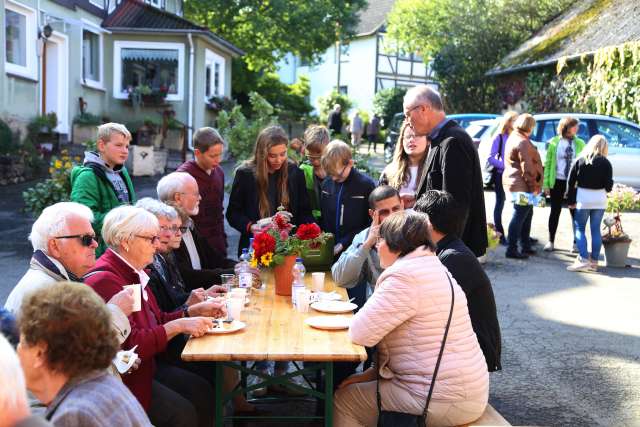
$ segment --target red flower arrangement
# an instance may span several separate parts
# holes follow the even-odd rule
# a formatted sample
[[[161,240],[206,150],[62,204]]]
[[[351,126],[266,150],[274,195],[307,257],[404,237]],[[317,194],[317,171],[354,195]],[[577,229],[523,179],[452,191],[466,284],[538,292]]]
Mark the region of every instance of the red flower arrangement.
[[[285,257],[290,255],[303,256],[309,248],[316,248],[326,241],[328,235],[322,232],[319,226],[314,223],[300,225],[293,236],[290,232],[295,228],[289,221],[289,216],[282,212],[278,212],[262,230],[254,236],[253,246],[253,253],[250,263],[253,268],[260,266],[269,267],[273,264],[278,265],[282,263]]]

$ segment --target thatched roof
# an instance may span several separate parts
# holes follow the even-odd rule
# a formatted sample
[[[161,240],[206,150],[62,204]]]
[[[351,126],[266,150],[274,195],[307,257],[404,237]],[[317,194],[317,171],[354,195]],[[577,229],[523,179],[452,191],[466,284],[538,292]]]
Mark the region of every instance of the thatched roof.
[[[486,75],[501,75],[549,65],[555,63],[561,58],[576,58],[586,54],[591,54],[601,48],[640,40],[640,0],[582,0],[545,26],[532,37],[500,61],[498,65]]]

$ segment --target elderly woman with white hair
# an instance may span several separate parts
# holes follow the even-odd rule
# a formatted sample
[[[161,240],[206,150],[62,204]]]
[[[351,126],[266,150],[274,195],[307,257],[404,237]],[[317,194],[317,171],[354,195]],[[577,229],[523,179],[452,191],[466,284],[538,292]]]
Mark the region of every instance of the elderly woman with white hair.
[[[141,310],[132,313],[129,317],[132,326],[130,335],[124,345],[125,349],[137,346],[137,352],[142,361],[138,370],[124,377],[123,380],[145,409],[155,426],[211,426],[213,419],[213,392],[211,386],[199,376],[180,368],[162,363],[156,363],[156,356],[165,352],[168,341],[181,334],[189,334],[196,337],[204,335],[213,325],[212,317],[225,316],[223,305],[216,301],[210,301],[172,312],[165,312],[160,309],[152,292],[147,291],[149,277],[144,268],[152,263],[158,242],[160,229],[158,219],[152,214],[141,208],[129,206],[122,206],[114,209],[105,216],[101,235],[109,247],[97,262],[95,267],[86,277],[85,282],[106,300],[129,284],[140,284],[141,299]]]

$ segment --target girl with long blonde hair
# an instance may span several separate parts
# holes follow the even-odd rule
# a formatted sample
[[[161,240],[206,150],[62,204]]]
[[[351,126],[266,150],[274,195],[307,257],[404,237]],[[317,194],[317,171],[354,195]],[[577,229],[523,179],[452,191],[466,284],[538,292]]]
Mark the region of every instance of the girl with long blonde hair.
[[[579,254],[573,264],[566,268],[570,271],[597,271],[600,251],[602,242],[600,230],[600,226],[607,203],[607,193],[611,191],[613,186],[613,179],[612,166],[607,158],[608,152],[608,143],[605,137],[601,135],[594,135],[582,151],[569,172],[567,196],[569,207],[575,209],[574,220],[575,236]],[[587,221],[590,221],[591,239],[591,254],[589,255],[585,230]]]
[[[415,203],[417,193],[424,181],[425,163],[429,146],[426,136],[416,136],[409,123],[405,121],[401,127],[400,134],[395,149],[393,160],[384,170],[380,179],[380,184],[387,184],[394,188],[399,192],[405,208],[411,208]]]

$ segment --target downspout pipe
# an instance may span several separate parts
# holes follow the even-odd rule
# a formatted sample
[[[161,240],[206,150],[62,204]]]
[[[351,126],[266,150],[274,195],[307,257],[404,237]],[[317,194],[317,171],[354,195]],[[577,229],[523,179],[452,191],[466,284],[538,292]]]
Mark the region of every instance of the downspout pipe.
[[[187,104],[188,112],[187,124],[188,128],[187,137],[187,142],[189,149],[193,150],[192,142],[193,126],[193,118],[194,98],[193,94],[194,90],[194,62],[195,52],[192,35],[193,34],[189,33],[187,35],[188,38],[190,51],[189,56],[189,83],[188,106]]]

